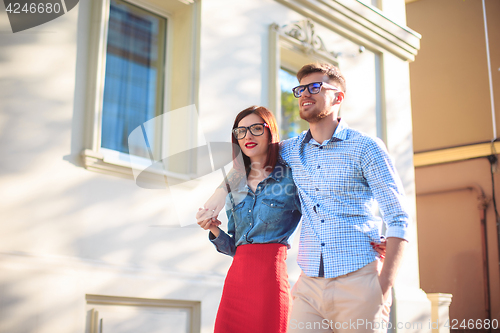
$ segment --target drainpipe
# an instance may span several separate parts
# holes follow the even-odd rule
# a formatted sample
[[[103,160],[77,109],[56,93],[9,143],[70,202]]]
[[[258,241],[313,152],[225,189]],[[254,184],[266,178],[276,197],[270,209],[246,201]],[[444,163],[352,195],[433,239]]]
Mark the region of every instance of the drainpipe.
[[[486,212],[491,200],[488,199],[484,193],[483,189],[478,184],[465,187],[420,193],[416,194],[419,196],[436,195],[463,191],[471,191],[477,193],[478,207],[480,218],[481,229],[482,249],[483,275],[485,305],[486,318],[491,320],[491,309],[490,292],[488,256],[487,236]]]
[[[487,319],[491,319],[491,306],[490,295],[489,272],[488,247],[487,236],[486,213],[489,202],[483,192],[478,198],[479,202],[478,204],[478,208],[480,212],[482,243],[483,266],[484,282],[486,287],[485,290],[485,307]],[[491,332],[491,327],[488,331]]]

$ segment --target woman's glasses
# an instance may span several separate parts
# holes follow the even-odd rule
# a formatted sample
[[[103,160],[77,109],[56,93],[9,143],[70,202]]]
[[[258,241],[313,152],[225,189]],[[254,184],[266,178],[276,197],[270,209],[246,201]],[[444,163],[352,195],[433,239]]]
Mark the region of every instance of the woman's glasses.
[[[302,93],[305,91],[306,87],[310,94],[318,94],[320,91],[322,87],[326,89],[336,90],[338,91],[340,90],[336,87],[332,85],[325,82],[315,82],[305,85],[301,85],[293,88],[292,90],[294,97],[298,98],[302,96]]]
[[[258,123],[245,127],[245,126],[234,128],[232,131],[234,137],[238,140],[244,139],[247,133],[247,130],[249,130],[251,134],[255,136],[259,136],[263,135],[265,127],[269,128],[269,125],[266,123]]]

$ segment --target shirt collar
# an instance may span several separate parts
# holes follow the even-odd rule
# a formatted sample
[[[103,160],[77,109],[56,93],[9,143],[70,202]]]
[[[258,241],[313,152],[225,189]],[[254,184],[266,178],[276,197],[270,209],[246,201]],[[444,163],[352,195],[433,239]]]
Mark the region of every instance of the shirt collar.
[[[286,177],[286,166],[281,163],[278,160],[275,166],[275,167],[271,173],[265,180],[271,178],[278,182],[279,182],[284,178]],[[245,178],[241,180],[241,181],[237,188],[233,191],[239,191],[244,192],[246,193],[250,191],[250,189],[247,183],[247,179]]]
[[[268,178],[272,178],[278,182],[280,182],[284,177],[285,179],[286,172],[285,168],[286,168],[283,164],[278,161],[277,162],[273,170],[269,176],[268,177]]]
[[[348,125],[345,121],[341,121],[339,118],[339,122],[331,138],[328,142],[328,143],[334,141],[343,141],[347,139],[348,127],[349,129]],[[309,143],[312,138],[312,135],[310,129],[306,132],[306,133],[302,141],[302,143]]]

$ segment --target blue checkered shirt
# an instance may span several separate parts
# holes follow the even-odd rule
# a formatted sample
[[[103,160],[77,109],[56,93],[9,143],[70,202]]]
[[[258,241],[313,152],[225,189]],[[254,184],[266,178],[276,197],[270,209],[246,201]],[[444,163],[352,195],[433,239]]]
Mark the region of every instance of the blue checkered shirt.
[[[305,131],[298,136],[281,142],[280,151],[282,160],[291,167],[294,181],[297,187],[302,207],[302,224],[297,262],[305,274],[312,277],[318,277],[321,254],[324,262],[324,278],[333,278],[355,271],[375,260],[377,255],[370,244],[371,241],[379,241],[383,219],[387,227],[386,237],[396,237],[408,240],[408,230],[409,216],[405,207],[404,194],[401,182],[385,147],[380,139],[371,137],[349,128],[344,121],[340,121],[331,139],[320,144],[312,138],[310,131]],[[382,218],[376,215],[377,203]]]

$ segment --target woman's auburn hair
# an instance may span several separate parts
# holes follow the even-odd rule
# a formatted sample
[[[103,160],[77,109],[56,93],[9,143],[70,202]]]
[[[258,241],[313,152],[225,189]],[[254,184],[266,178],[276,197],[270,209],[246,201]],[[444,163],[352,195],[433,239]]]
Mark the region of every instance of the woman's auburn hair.
[[[240,121],[247,116],[251,114],[255,114],[261,118],[269,127],[270,134],[269,137],[267,158],[265,164],[265,168],[271,168],[271,172],[273,170],[278,160],[279,154],[279,134],[276,120],[272,112],[264,106],[251,106],[238,113],[234,121],[232,129],[237,128]],[[237,171],[242,171],[243,166],[247,175],[250,172],[251,164],[249,157],[242,153],[242,152],[237,139],[231,134],[233,146],[233,166]],[[241,160],[237,157],[241,152],[244,166],[241,165]]]

